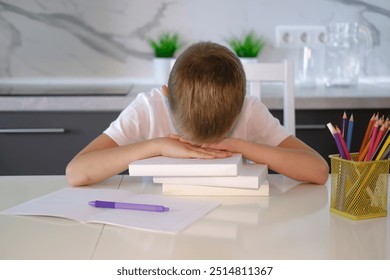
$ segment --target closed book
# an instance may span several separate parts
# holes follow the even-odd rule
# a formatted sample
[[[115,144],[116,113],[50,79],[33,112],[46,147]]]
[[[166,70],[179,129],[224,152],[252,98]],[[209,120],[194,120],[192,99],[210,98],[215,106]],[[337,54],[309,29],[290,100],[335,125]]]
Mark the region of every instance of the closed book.
[[[243,164],[239,170],[237,176],[205,176],[199,177],[186,176],[188,177],[180,176],[166,176],[162,177],[158,176],[153,177],[153,183],[172,184],[197,185],[202,186],[209,186],[239,188],[258,189],[259,187],[267,177],[268,173],[267,165],[261,164],[251,164]]]
[[[226,187],[204,186],[195,185],[175,184],[162,184],[162,189],[163,195],[176,196],[269,196],[269,185],[268,180],[264,180],[260,187],[256,189],[236,188]]]
[[[238,171],[242,165],[242,158],[241,154],[233,154],[231,157],[225,158],[206,159],[180,158],[174,158],[159,156],[135,161],[129,164],[129,175],[132,176],[238,176]]]

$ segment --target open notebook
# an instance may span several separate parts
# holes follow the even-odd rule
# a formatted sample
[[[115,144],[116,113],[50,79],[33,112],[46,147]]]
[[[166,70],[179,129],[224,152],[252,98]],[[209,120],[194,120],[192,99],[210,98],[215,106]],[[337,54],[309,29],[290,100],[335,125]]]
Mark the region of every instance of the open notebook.
[[[132,192],[122,190],[100,189],[64,188],[63,189],[26,202],[0,212],[1,214],[18,215],[51,216],[65,218],[75,220],[84,223],[99,223],[146,230],[172,233],[176,233],[182,230],[196,221],[218,206],[218,202],[172,198],[159,195],[141,194],[136,194]],[[96,208],[88,205],[88,202],[95,200],[105,200],[112,201],[163,205],[171,209],[166,212],[154,212],[130,210]]]

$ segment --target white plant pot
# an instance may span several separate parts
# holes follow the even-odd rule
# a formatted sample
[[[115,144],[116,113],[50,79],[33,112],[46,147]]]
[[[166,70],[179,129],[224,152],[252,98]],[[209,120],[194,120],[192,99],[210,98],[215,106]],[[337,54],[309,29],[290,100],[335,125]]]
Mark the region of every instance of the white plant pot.
[[[251,63],[256,63],[258,62],[258,58],[257,57],[249,58],[244,57],[240,57],[240,60],[242,64]]]
[[[166,84],[168,81],[170,72],[175,61],[175,59],[171,58],[160,58],[156,57],[153,59],[154,75],[155,79],[157,83]]]
[[[250,58],[252,57],[247,58],[249,57],[239,57],[240,60],[243,65],[245,64],[256,63],[258,62],[258,58],[256,57]],[[247,95],[249,95],[250,89],[250,82],[247,81],[246,85],[246,89]]]

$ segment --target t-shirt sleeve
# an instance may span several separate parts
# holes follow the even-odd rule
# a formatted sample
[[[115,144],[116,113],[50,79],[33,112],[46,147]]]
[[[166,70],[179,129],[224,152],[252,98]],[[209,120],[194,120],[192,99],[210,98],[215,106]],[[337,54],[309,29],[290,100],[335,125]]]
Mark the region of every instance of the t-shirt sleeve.
[[[291,135],[286,128],[281,125],[278,119],[273,116],[265,105],[257,99],[253,99],[249,107],[251,113],[247,121],[248,127],[248,140],[258,143],[270,145],[275,146],[279,145],[284,139]]]
[[[103,133],[107,135],[111,138],[120,146],[126,145],[131,143],[135,143],[145,139],[148,132],[148,127],[147,122],[149,118],[148,109],[143,100],[143,95],[138,95],[134,101],[128,105],[110,125]]]

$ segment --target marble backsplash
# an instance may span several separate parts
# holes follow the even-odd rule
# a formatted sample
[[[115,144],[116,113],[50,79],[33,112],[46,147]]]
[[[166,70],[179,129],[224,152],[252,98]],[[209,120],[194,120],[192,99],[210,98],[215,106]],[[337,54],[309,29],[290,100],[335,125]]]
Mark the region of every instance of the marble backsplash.
[[[238,35],[247,30],[254,30],[266,39],[267,44],[259,59],[263,61],[278,61],[289,57],[296,58],[296,51],[276,48],[275,29],[277,25],[325,25],[333,20],[357,21],[369,28],[373,36],[374,46],[363,64],[362,75],[366,77],[390,77],[390,1],[386,0],[293,0],[196,0],[29,0],[0,0],[0,94],[25,93],[40,93],[40,87],[53,88],[57,86],[78,91],[97,92],[101,89],[110,93],[114,87],[118,93],[126,90],[134,82],[153,83],[152,52],[147,42],[147,37],[155,37],[163,31],[169,30],[179,32],[187,44],[201,40],[212,40],[226,45],[225,38],[234,35]]]

